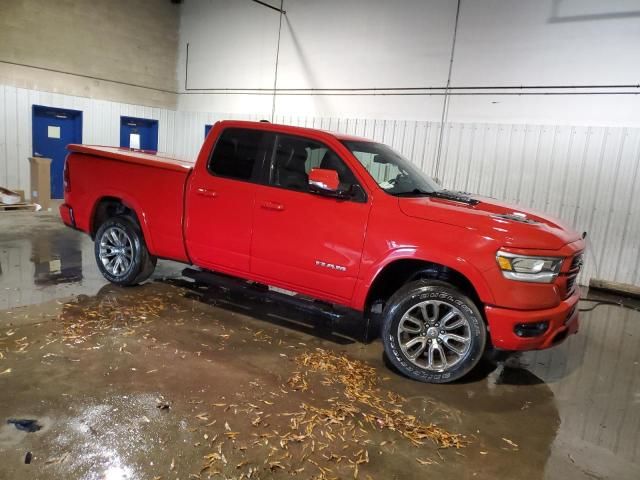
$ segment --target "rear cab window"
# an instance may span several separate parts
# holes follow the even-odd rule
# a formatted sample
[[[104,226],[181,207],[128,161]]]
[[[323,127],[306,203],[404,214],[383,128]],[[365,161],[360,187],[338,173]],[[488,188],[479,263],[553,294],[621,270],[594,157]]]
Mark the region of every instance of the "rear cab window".
[[[267,153],[269,132],[259,130],[236,128],[228,128],[222,132],[214,147],[208,163],[208,171],[215,176],[250,182],[261,182],[263,175],[263,168],[268,157]]]

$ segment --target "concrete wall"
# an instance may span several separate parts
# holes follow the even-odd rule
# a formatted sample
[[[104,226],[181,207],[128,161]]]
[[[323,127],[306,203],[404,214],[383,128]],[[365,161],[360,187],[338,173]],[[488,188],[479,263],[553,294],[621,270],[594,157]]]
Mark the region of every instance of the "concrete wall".
[[[462,0],[451,81],[453,87],[543,85],[638,84],[640,64],[634,60],[640,40],[640,7],[635,0]],[[457,4],[457,0],[294,0],[285,0],[286,15],[283,22],[279,63],[278,88],[329,88],[442,87],[446,86]],[[182,92],[187,72],[189,93],[180,97],[180,109],[240,113],[271,112],[272,96],[267,92],[254,91],[252,95],[198,89],[227,88],[272,88],[279,14],[252,2],[189,0],[182,8],[178,78]],[[607,94],[573,95],[584,90],[548,89],[519,91],[464,91],[450,98],[449,117],[452,121],[476,121],[582,125],[640,125],[640,96],[617,95],[622,90],[640,93],[639,89],[596,89]],[[443,103],[442,90],[407,96],[384,96],[370,91],[347,95],[340,91],[328,96],[278,95],[275,112],[285,114],[425,120],[440,120]],[[186,44],[189,43],[189,69],[185,72]]]
[[[167,0],[67,0],[61,1],[39,0],[1,0],[0,5],[0,83],[29,89],[153,106],[174,108],[176,104],[176,63],[180,7]]]

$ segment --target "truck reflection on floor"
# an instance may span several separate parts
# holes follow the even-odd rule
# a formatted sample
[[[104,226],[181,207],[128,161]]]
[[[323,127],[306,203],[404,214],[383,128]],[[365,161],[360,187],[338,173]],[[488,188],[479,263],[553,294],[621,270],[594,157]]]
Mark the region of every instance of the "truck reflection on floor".
[[[290,305],[270,299],[265,299],[259,291],[246,288],[230,288],[226,286],[197,282],[188,281],[184,279],[167,279],[167,283],[184,288],[188,290],[187,297],[212,305],[240,313],[247,314],[275,325],[282,326],[342,345],[354,343],[354,341],[367,342],[366,333],[362,319],[328,314],[319,310],[315,311],[311,306],[307,309]]]
[[[34,283],[39,286],[46,286],[67,283],[79,282],[83,278],[82,271],[82,253],[78,246],[70,246],[68,241],[65,237],[58,236],[51,238],[44,236],[40,236],[31,239],[31,260],[34,265]]]

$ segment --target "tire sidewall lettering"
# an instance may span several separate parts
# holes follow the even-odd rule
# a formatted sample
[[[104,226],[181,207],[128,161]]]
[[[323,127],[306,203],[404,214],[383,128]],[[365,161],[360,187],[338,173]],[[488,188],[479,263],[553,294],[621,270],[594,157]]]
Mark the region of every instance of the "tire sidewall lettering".
[[[484,322],[477,312],[477,307],[466,297],[451,287],[435,286],[420,286],[408,292],[405,296],[386,308],[383,320],[383,341],[387,355],[392,364],[402,373],[411,378],[425,382],[442,383],[455,380],[465,375],[478,361],[483,351],[486,340],[486,330],[484,326]],[[464,359],[451,370],[443,372],[435,372],[420,368],[405,357],[398,343],[397,330],[402,315],[412,306],[426,300],[437,300],[447,302],[459,309],[468,321],[472,340],[472,344]],[[393,299],[401,293],[402,289],[391,298]]]

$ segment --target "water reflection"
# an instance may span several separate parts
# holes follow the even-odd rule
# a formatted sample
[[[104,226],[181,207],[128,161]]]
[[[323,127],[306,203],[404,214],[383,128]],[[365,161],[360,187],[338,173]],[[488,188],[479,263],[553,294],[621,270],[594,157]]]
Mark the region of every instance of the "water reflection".
[[[23,229],[17,228],[12,231],[3,231],[0,237],[0,292],[0,309],[10,309],[27,305],[39,304],[58,298],[78,293],[93,293],[103,281],[98,275],[93,263],[92,246],[89,238],[69,229],[64,228]]]
[[[34,284],[41,286],[54,285],[58,284],[79,282],[83,279],[82,272],[82,252],[79,239],[75,235],[70,239],[60,235],[50,238],[47,236],[38,236],[31,239],[31,260],[34,265]]]

